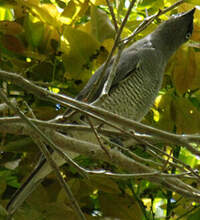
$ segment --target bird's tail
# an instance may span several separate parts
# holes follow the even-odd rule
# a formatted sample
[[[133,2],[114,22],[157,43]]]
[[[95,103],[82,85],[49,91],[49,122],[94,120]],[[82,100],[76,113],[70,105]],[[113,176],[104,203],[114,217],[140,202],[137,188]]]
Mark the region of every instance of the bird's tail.
[[[9,215],[13,215],[17,209],[18,209],[31,193],[33,191],[34,191],[44,178],[45,177],[52,171],[52,169],[48,164],[45,159],[41,159],[41,160],[33,171],[30,175],[22,185],[14,194],[10,200],[7,206],[7,210],[9,214]],[[53,153],[53,158],[55,162],[56,160],[57,165],[60,166],[64,163],[64,160],[57,155],[59,154]]]

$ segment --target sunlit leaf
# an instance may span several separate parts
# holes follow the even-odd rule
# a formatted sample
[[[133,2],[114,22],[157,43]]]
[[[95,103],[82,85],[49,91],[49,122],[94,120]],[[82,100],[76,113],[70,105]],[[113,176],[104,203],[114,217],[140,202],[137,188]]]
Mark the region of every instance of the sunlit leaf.
[[[173,108],[172,110],[171,105],[173,98],[173,96],[169,94],[165,95],[161,95],[156,98],[155,102],[155,106],[159,113],[159,117],[155,126],[161,129],[169,131],[172,131],[174,126],[173,117]],[[154,111],[154,117],[156,116]]]
[[[40,22],[33,22],[33,17],[29,17],[31,16],[27,17],[26,16],[25,23],[25,28],[26,34],[26,38],[29,43],[34,49],[38,47],[42,41],[44,33],[44,24]]]
[[[114,38],[115,34],[115,30],[113,25],[108,17],[104,11],[94,6],[92,6],[91,9],[91,31],[93,35],[98,41],[103,42],[105,39],[110,38]]]
[[[63,57],[64,63],[66,67],[67,72],[71,73],[72,74],[73,73],[76,77],[80,75],[90,62],[90,58],[95,52],[98,48],[99,47],[99,43],[90,35],[82,31],[75,29],[66,26],[64,30],[63,36],[61,44],[61,50],[64,52]]]

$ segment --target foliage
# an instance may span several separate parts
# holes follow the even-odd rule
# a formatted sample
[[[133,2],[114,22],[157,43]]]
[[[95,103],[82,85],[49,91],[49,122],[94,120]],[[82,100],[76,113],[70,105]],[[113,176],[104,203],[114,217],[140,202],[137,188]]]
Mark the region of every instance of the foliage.
[[[94,72],[106,59],[114,43],[115,31],[110,12],[105,0],[4,0],[0,0],[0,68],[7,71],[15,72],[37,84],[53,92],[74,96],[80,91]],[[136,179],[122,180],[117,180],[106,177],[102,178],[93,177],[89,179],[83,179],[71,166],[63,165],[62,171],[78,202],[88,219],[105,219],[104,217],[132,220],[149,219],[175,219],[184,216],[180,219],[199,219],[199,207],[197,203],[145,180]],[[200,56],[199,44],[200,38],[200,13],[197,9],[195,15],[194,32],[190,42],[181,47],[171,59],[167,67],[162,88],[153,107],[142,122],[160,129],[180,134],[198,134],[200,129],[200,66],[199,62]],[[1,134],[0,200],[1,198],[0,216],[5,216],[5,207],[14,191],[34,167],[39,157],[38,148],[28,136],[9,135],[6,131]],[[31,220],[40,219],[77,219],[54,175],[50,174],[31,196],[27,200],[14,216],[16,220],[27,219]],[[37,97],[29,94],[14,83],[1,80],[1,84],[11,100],[14,98],[20,108],[27,116],[31,116],[30,108],[38,119],[49,120],[62,113],[65,109],[59,105],[42,101]],[[122,38],[129,36],[146,16],[146,11],[151,15],[176,2],[173,0],[137,0],[122,34]],[[145,30],[137,35],[134,40],[140,39],[149,33],[160,23],[162,19],[166,20],[169,15],[189,10],[200,2],[196,0],[190,0],[157,19]],[[198,169],[200,164],[199,158],[194,156],[186,149],[177,147],[173,149],[169,146],[164,146],[166,151],[171,152],[174,156],[189,165],[194,169]],[[85,168],[103,168],[115,172],[122,171],[107,163],[79,156],[76,161]],[[129,1],[123,0],[119,1],[112,1],[115,14],[120,25],[125,15]],[[2,117],[14,115],[12,111],[7,109],[1,112]],[[147,159],[151,157],[142,150],[138,150],[137,154]],[[188,179],[187,183],[195,187],[196,183]],[[177,169],[171,168],[169,172],[175,173]]]

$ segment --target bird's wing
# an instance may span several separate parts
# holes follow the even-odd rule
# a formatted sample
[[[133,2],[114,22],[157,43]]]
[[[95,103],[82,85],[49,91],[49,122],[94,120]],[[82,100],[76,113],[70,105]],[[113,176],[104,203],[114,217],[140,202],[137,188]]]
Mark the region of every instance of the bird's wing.
[[[132,73],[134,73],[134,71],[137,67],[139,62],[139,57],[138,52],[140,51],[134,50],[130,50],[132,51],[126,50],[125,49],[121,56],[120,60],[117,66],[117,71],[112,83],[111,89],[113,88],[119,83],[127,77]],[[95,83],[99,78],[103,70],[104,66],[103,64],[95,73],[90,79],[86,85],[76,98],[79,100],[84,100],[84,99],[89,93],[92,87],[93,83]],[[94,95],[93,93],[92,99],[88,101],[90,103],[97,99],[101,93],[102,90],[105,82],[107,79],[112,67],[113,62],[115,58],[116,57],[113,57],[110,62],[107,69],[106,68],[105,76],[102,80],[100,85],[98,89]]]

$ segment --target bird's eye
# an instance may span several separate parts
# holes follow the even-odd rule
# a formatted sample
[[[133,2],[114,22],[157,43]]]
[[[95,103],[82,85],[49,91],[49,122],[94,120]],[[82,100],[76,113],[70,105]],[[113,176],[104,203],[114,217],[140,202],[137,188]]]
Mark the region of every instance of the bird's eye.
[[[192,34],[189,32],[188,32],[185,37],[188,41],[189,39],[190,38]]]

